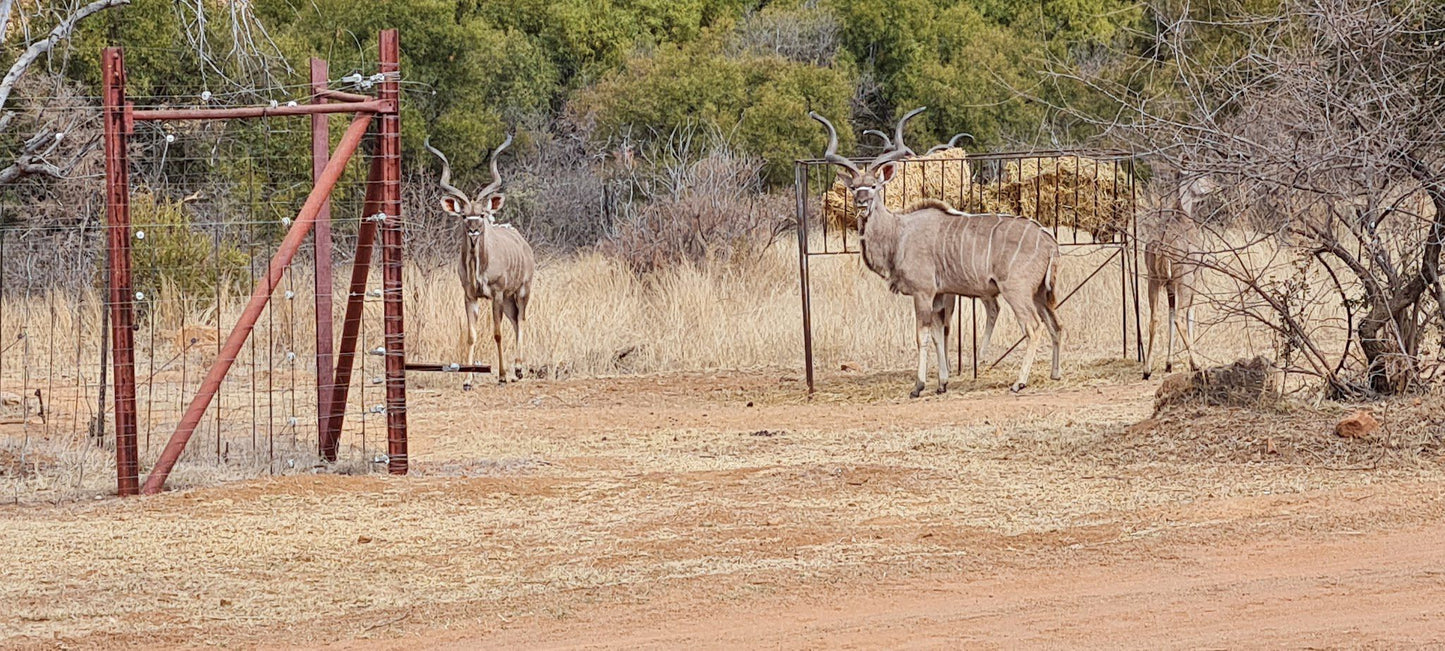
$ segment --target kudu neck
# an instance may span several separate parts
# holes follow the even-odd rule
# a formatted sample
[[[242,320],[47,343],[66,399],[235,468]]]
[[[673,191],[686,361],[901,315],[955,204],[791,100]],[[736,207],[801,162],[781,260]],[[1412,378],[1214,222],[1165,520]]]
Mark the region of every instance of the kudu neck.
[[[488,236],[492,227],[484,221],[480,226],[477,233],[472,234],[470,224],[465,224],[462,233],[463,238],[462,242],[464,257],[475,261],[481,268],[485,268],[488,258]]]
[[[889,277],[894,255],[896,251],[900,227],[900,218],[886,206],[881,193],[875,193],[866,208],[863,233],[861,239],[863,255],[866,263],[870,269],[882,276]]]

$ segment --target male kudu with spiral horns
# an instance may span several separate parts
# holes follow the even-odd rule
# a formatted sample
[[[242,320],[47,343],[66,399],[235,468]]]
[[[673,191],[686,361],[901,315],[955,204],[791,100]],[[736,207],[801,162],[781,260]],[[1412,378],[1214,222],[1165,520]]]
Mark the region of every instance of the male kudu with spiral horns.
[[[459,273],[465,296],[467,327],[461,342],[464,363],[475,363],[473,355],[478,336],[477,331],[481,317],[481,299],[491,300],[493,335],[497,350],[497,365],[495,370],[499,383],[505,383],[512,374],[518,380],[522,377],[521,336],[535,270],[535,258],[531,247],[512,225],[497,223],[496,218],[505,201],[505,194],[500,191],[502,180],[497,164],[498,156],[513,142],[510,134],[504,142],[492,153],[490,161],[492,182],[480,191],[474,202],[450,183],[450,167],[447,158],[427,141],[424,146],[441,160],[443,166],[440,182],[444,194],[440,200],[441,207],[446,213],[461,218],[465,232],[461,245]],[[509,368],[504,361],[502,338],[502,318],[504,314],[514,325],[513,365]],[[473,377],[469,371],[463,386],[465,390],[471,390]]]
[[[945,326],[954,295],[981,299],[991,307],[983,350],[987,349],[1000,297],[1011,307],[1025,335],[1024,357],[1017,381],[1010,388],[1014,393],[1026,387],[1036,350],[1036,335],[1041,324],[1052,337],[1052,379],[1061,379],[1061,350],[1063,331],[1056,312],[1055,283],[1060,249],[1053,236],[1035,221],[1007,215],[963,213],[937,200],[922,200],[905,213],[895,214],[884,204],[883,191],[895,176],[901,160],[912,154],[902,140],[905,123],[925,109],[920,108],[906,114],[897,124],[891,148],[863,167],[837,154],[838,136],[831,122],[814,112],[808,114],[827,129],[829,140],[823,159],[840,168],[839,176],[852,193],[860,214],[858,224],[864,261],[868,268],[888,281],[890,289],[914,299],[918,353],[917,383],[910,395],[917,398],[926,384],[930,347],[936,354],[940,394],[946,391],[948,379]]]

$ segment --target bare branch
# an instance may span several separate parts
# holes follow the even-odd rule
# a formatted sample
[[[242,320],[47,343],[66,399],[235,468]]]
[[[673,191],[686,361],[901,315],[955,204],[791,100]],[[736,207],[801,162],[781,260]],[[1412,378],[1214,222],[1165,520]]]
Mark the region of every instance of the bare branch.
[[[4,78],[0,80],[0,109],[5,106],[15,85],[37,58],[52,50],[56,44],[69,37],[79,22],[98,12],[115,7],[130,4],[130,0],[97,0],[80,8],[65,18],[50,32],[48,36],[33,43],[23,51],[11,66]]]

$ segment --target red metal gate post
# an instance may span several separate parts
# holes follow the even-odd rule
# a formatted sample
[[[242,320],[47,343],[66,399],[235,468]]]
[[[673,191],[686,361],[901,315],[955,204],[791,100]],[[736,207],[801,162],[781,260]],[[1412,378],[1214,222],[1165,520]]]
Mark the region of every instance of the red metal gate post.
[[[382,211],[385,215],[382,227],[385,362],[386,370],[386,409],[388,436],[388,469],[391,474],[406,474],[408,469],[403,304],[403,258],[402,253],[400,116],[398,111],[381,115],[379,151],[383,173],[382,188]],[[397,30],[389,29],[379,33],[380,72],[383,76],[378,97],[383,102],[398,108],[399,94],[399,47]]]
[[[335,450],[326,448],[326,428],[332,415],[331,400],[333,392],[332,352],[333,348],[333,286],[330,196],[318,212],[314,233],[315,252],[314,267],[316,337],[316,374],[318,453],[329,461],[335,460]],[[313,184],[319,183],[329,158],[329,117],[325,114],[313,114],[311,118],[313,167]],[[310,61],[310,77],[314,103],[323,104],[327,101],[324,95],[328,82],[328,62],[313,57]]]
[[[369,275],[377,226],[371,216],[381,212],[381,191],[382,167],[380,159],[373,158],[370,167],[360,225],[358,233],[346,308],[336,359],[336,366],[333,381],[334,387],[330,402],[332,412],[323,435],[322,457],[329,461],[336,461],[339,440],[344,421],[350,383],[364,308],[366,287]]]
[[[799,253],[800,284],[805,372],[807,391],[810,399],[814,392],[814,361],[811,316],[809,253],[806,207],[806,193],[809,169],[806,163],[798,162],[795,165],[795,204]],[[826,229],[824,235],[826,241]]]
[[[174,433],[161,453],[155,466],[142,487],[142,493],[150,495],[159,492],[217,391],[290,262],[308,234],[321,207],[343,172],[348,161],[364,137],[373,115],[367,111],[356,115],[325,169],[322,177],[313,188],[297,217],[272,259],[266,275],[257,285],[241,316],[222,347],[213,366],[209,369],[195,397],[187,407]]]
[[[130,276],[131,246],[128,175],[127,136],[129,129],[125,96],[125,70],[121,48],[111,47],[103,50],[104,149],[106,166],[108,242],[109,250],[109,301],[113,366],[116,434],[117,493],[122,496],[139,494],[139,474],[133,328],[133,295]]]

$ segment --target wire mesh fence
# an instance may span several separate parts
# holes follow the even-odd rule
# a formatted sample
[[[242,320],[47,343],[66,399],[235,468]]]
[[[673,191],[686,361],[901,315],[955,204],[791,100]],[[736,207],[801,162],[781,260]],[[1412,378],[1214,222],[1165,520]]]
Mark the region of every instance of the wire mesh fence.
[[[47,151],[67,161],[59,178],[18,180],[0,187],[0,488],[16,501],[109,493],[116,487],[114,397],[107,293],[106,190],[101,142],[102,98],[54,92],[25,95],[14,127],[65,143]],[[138,453],[142,472],[153,465],[240,317],[248,294],[265,279],[268,262],[313,187],[310,118],[297,116],[250,120],[136,121],[128,137],[131,266]],[[228,478],[310,471],[321,467],[319,418],[317,293],[337,298],[332,331],[339,332],[376,144],[358,149],[332,193],[334,280],[317,284],[315,243],[310,237],[289,264],[181,458],[173,482],[183,485]],[[382,313],[381,264],[369,272],[350,390],[343,408],[346,426],[332,471],[365,472],[386,458],[385,354]],[[290,70],[271,87],[222,90],[215,76],[197,76],[197,87],[128,97],[135,110],[298,106],[313,101],[310,79]],[[333,66],[329,89],[374,95],[380,80],[375,50]]]

